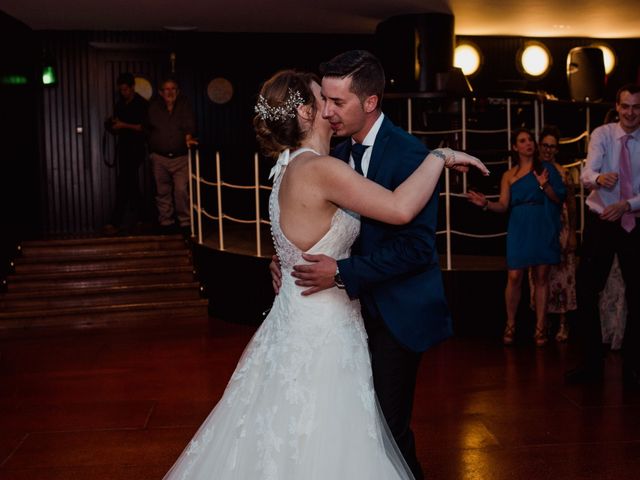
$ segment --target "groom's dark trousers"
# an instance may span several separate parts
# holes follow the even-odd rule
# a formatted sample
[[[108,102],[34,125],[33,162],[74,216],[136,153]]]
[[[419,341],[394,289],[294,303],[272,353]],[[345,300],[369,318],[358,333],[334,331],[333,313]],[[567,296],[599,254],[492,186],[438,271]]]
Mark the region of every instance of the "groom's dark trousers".
[[[417,480],[421,480],[424,476],[416,455],[415,439],[411,426],[411,419],[418,367],[421,357],[421,353],[414,352],[401,345],[390,333],[377,311],[371,314],[367,308],[363,308],[363,315],[368,336],[369,350],[370,350],[375,391],[389,428],[405,460]]]

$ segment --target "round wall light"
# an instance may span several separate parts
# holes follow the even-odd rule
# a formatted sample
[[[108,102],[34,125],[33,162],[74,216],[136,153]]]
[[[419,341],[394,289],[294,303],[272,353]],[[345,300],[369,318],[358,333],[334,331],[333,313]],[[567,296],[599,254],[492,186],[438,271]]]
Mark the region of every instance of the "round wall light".
[[[616,56],[614,52],[609,46],[602,44],[596,44],[592,46],[599,48],[602,52],[604,61],[605,73],[608,75],[613,71],[616,65],[617,61]]]
[[[539,78],[545,75],[549,70],[552,64],[550,54],[546,46],[538,42],[527,42],[524,46],[518,53],[517,60],[517,64],[520,71],[529,76],[535,78]]]
[[[454,66],[462,69],[462,71],[466,76],[470,76],[474,74],[479,70],[481,62],[481,58],[479,50],[475,46],[468,43],[462,43],[455,48],[454,57]]]

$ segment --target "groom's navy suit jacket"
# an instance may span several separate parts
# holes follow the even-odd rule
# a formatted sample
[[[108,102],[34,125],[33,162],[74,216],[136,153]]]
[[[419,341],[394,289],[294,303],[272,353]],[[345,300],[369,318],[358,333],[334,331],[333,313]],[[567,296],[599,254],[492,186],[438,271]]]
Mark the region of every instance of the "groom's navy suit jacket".
[[[436,247],[437,212],[439,188],[436,188],[432,197],[422,211],[407,225],[395,226],[362,217],[360,235],[353,246],[351,257],[338,261],[339,270],[350,298],[359,298],[364,307],[370,312],[378,312],[396,340],[411,350],[420,352],[452,335],[451,319],[445,296]],[[429,151],[420,141],[395,125],[385,117],[373,146],[367,177],[388,189],[393,190],[405,180],[422,162]],[[336,146],[333,153],[336,157],[349,161],[351,138]]]

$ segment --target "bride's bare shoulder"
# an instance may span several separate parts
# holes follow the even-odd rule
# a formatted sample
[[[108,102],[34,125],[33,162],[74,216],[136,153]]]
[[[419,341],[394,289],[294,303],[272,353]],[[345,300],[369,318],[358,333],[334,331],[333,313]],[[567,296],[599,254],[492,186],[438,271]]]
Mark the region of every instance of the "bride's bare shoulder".
[[[333,171],[338,170],[345,167],[350,168],[346,163],[332,156],[328,155],[316,155],[309,158],[307,162],[308,166],[312,169],[319,171]]]

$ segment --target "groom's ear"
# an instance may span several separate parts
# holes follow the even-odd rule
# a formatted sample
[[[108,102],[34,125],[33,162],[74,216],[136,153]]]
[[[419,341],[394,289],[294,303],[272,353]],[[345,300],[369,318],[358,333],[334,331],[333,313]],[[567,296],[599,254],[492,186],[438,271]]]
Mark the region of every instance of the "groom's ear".
[[[363,103],[363,108],[366,114],[367,113],[371,113],[377,109],[378,105],[379,99],[377,95],[373,95],[366,98]]]

